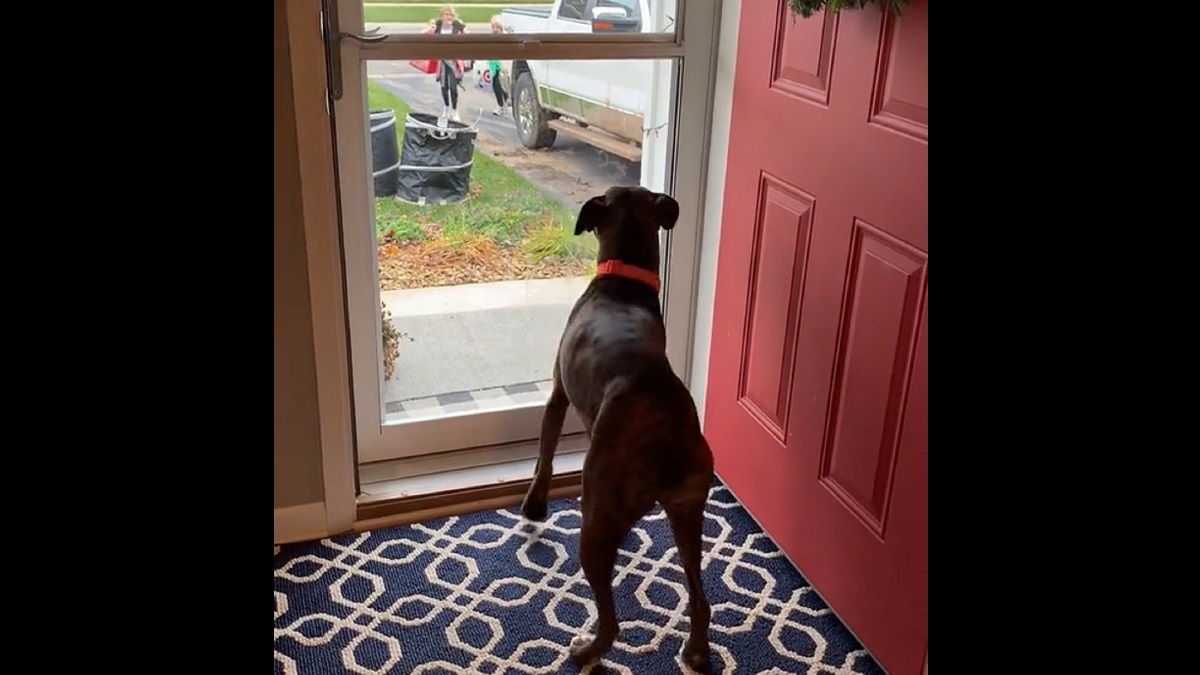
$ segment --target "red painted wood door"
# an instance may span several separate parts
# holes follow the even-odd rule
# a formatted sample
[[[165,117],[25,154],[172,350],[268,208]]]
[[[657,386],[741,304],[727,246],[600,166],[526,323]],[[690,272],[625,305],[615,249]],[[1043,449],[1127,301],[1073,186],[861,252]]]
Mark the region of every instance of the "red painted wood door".
[[[794,20],[781,0],[743,0],[719,261],[705,427],[722,478],[847,625],[892,675],[920,675],[927,644],[928,531],[927,520],[927,339],[928,202],[927,1],[920,0],[897,18],[875,7]]]

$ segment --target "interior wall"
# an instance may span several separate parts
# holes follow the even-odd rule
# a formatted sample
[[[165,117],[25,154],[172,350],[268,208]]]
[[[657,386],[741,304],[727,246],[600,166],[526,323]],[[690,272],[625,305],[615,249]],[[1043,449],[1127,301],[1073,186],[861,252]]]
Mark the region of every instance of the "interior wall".
[[[314,344],[303,216],[300,191],[300,172],[285,0],[274,0],[274,508],[279,508],[324,501]]]

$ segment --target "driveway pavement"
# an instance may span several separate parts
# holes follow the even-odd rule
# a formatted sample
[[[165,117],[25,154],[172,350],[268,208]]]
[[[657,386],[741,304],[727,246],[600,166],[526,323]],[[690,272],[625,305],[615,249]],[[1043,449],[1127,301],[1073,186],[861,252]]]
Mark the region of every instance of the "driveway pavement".
[[[570,208],[578,208],[591,196],[602,193],[611,185],[638,185],[641,180],[641,164],[611,154],[561,133],[552,147],[546,150],[527,150],[520,143],[512,115],[497,116],[492,114],[497,105],[492,90],[476,88],[473,76],[468,75],[459,94],[459,113],[463,122],[476,124],[479,131],[477,148],[512,168],[547,194]],[[418,72],[406,62],[388,61],[373,61],[368,63],[368,77],[407,103],[414,111],[439,115],[443,105],[439,87],[433,76]]]
[[[381,295],[403,337],[394,378],[384,385],[389,417],[429,416],[447,412],[509,404],[518,396],[544,396],[558,339],[571,307],[589,280],[584,278],[519,281],[385,292]],[[551,150],[531,151],[521,147],[512,117],[491,115],[496,105],[492,91],[475,87],[474,77],[467,75],[465,90],[460,90],[459,112],[463,122],[477,122],[479,133],[475,147],[505,163],[551,197],[573,209],[611,185],[640,183],[640,164],[616,157],[562,134]],[[439,88],[432,76],[416,71],[405,61],[369,61],[367,76],[406,102],[415,111],[439,114],[442,104]],[[423,24],[386,24],[381,27],[385,32],[420,32]],[[471,30],[488,30],[486,24]]]

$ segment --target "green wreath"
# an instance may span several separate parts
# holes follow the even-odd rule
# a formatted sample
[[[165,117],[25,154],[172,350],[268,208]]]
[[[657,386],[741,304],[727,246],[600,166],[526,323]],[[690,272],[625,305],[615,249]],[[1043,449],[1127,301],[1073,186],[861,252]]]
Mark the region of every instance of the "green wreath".
[[[845,9],[858,9],[870,4],[885,6],[891,9],[895,14],[899,15],[901,11],[901,6],[911,4],[912,0],[785,0],[793,13],[805,18],[809,18],[815,13],[822,10],[836,13]]]

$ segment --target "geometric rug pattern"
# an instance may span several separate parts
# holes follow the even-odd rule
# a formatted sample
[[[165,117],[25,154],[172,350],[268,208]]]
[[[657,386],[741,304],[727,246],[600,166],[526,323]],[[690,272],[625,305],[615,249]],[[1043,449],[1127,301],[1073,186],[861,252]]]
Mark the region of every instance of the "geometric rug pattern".
[[[524,521],[516,507],[285,546],[274,560],[274,672],[278,675],[394,674],[399,675],[531,675],[580,672],[567,657],[570,639],[590,628],[596,617],[591,592],[578,565],[579,503],[577,498],[553,501],[545,523]],[[710,637],[714,672],[729,675],[835,674],[883,675],[881,669],[733,497],[719,482],[712,488],[706,514],[702,576],[712,610]],[[613,577],[620,635],[594,674],[665,675],[682,672],[676,658],[688,633],[686,584],[665,514],[658,508],[640,522],[625,540]]]

